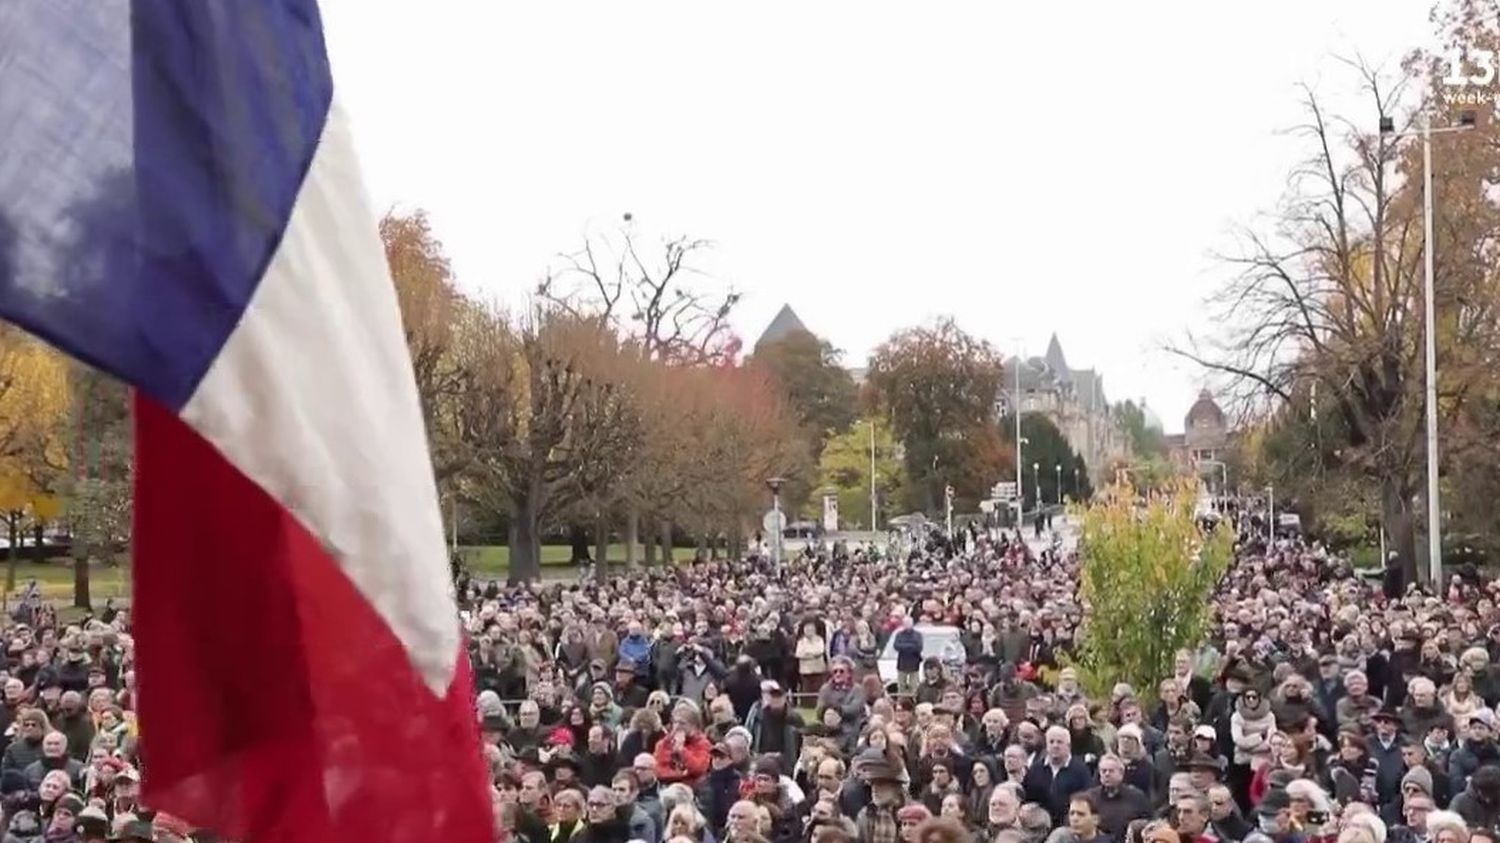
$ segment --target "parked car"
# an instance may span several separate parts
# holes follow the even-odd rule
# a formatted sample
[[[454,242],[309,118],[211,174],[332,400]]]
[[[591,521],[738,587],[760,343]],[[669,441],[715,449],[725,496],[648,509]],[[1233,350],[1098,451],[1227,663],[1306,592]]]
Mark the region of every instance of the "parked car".
[[[920,624],[913,627],[923,636],[923,661],[936,656],[947,668],[962,670],[966,662],[966,652],[961,639],[961,629],[952,625]],[[887,641],[878,660],[878,672],[883,683],[892,688],[897,682],[897,656],[894,650],[894,633]]]

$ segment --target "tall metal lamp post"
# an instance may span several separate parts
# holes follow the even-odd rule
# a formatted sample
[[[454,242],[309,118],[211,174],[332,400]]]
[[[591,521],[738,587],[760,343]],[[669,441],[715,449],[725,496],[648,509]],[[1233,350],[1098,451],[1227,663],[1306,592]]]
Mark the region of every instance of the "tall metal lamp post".
[[[866,420],[870,430],[870,529],[873,533],[878,531],[876,479],[876,436],[875,419]]]
[[[1437,385],[1435,324],[1433,193],[1431,135],[1461,132],[1475,128],[1476,116],[1474,111],[1462,111],[1457,126],[1432,128],[1430,116],[1424,116],[1418,129],[1404,132],[1396,132],[1393,117],[1380,116],[1379,128],[1382,138],[1421,137],[1423,157],[1424,279],[1424,316],[1427,510],[1430,578],[1435,588],[1441,590],[1441,529],[1438,468]]]
[[[1062,491],[1061,480],[1062,466],[1060,462],[1055,465],[1055,486],[1056,504],[1062,505]]]

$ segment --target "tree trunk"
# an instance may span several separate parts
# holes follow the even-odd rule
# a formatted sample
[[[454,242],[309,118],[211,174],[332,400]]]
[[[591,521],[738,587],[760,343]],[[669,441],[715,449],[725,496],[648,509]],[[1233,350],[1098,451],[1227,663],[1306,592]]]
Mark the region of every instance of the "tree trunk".
[[[661,523],[661,539],[662,559],[663,565],[670,565],[674,562],[673,551],[672,526],[671,522],[664,519]]]
[[[90,554],[86,548],[75,555],[73,567],[74,581],[74,607],[91,610],[90,578],[91,574],[89,560]]]
[[[742,558],[744,547],[743,529],[740,521],[737,519],[731,524],[728,539],[728,559],[733,560]]]
[[[595,542],[596,546],[595,563],[596,578],[603,580],[608,577],[608,553],[610,533],[609,528],[609,520],[607,514],[601,512],[595,523]]]
[[[20,556],[19,541],[19,524],[20,512],[10,511],[6,515],[9,543],[7,558],[6,589],[7,595],[15,591],[17,584],[19,560]]]
[[[639,540],[639,527],[640,519],[638,509],[633,505],[627,510],[625,535],[624,539],[627,569],[632,571],[636,569],[638,563],[637,556],[637,544]]]
[[[589,543],[586,528],[580,524],[572,524],[569,529],[570,553],[570,563],[574,565],[591,561],[589,557]]]
[[[1416,556],[1416,540],[1410,489],[1396,478],[1382,479],[1382,517],[1388,538],[1388,551],[1396,552],[1403,574],[1403,582],[1407,585],[1427,579],[1427,570],[1419,573]],[[1383,566],[1386,560],[1380,560]]]
[[[540,515],[534,494],[525,493],[513,497],[509,536],[510,554],[508,580],[511,584],[539,580],[541,575],[540,564]]]
[[[650,567],[656,564],[657,554],[657,541],[655,536],[648,529],[643,543],[644,549],[644,566]]]

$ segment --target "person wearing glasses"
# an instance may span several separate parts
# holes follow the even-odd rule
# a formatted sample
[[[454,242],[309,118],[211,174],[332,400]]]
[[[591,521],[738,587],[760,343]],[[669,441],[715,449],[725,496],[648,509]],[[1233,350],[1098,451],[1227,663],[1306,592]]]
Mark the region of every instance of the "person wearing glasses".
[[[585,804],[586,822],[584,829],[574,838],[582,843],[625,843],[632,838],[627,810],[632,806],[622,805],[612,789],[597,785],[589,790]]]
[[[19,771],[25,770],[31,764],[41,759],[43,752],[43,739],[51,729],[50,722],[45,712],[36,708],[27,708],[22,711],[15,723],[18,740],[11,741],[0,760],[0,771],[14,770]]]
[[[1209,788],[1207,794],[1209,813],[1208,832],[1220,841],[1240,841],[1250,834],[1252,828],[1248,821],[1240,814],[1238,806],[1227,786],[1220,783]]]

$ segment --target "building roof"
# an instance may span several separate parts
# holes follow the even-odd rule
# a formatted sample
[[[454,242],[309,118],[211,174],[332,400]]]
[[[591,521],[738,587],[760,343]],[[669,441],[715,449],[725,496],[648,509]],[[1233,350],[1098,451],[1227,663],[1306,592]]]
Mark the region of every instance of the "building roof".
[[[1102,374],[1094,369],[1070,369],[1058,338],[1053,332],[1044,357],[1030,357],[1025,360],[1020,373],[1023,389],[1034,390],[1070,388],[1082,406],[1089,410],[1102,412],[1108,409],[1108,402],[1104,391]],[[1011,378],[1015,377],[1013,368],[1017,362],[1014,356],[1005,362]]]
[[[1022,390],[1032,391],[1048,388],[1056,379],[1044,359],[1037,357],[1031,357],[1021,361],[1019,372]],[[1018,357],[1012,356],[1004,362],[1006,378],[1004,385],[1005,389],[1014,389]]]
[[[1059,382],[1066,383],[1071,380],[1071,373],[1055,331],[1050,338],[1044,359],[1047,365],[1057,377]]]
[[[1103,377],[1091,368],[1083,370],[1075,370],[1071,372],[1072,381],[1079,401],[1086,409],[1103,411],[1108,406],[1103,387]]]
[[[1210,421],[1219,426],[1223,426],[1225,422],[1225,416],[1222,410],[1213,398],[1209,390],[1205,389],[1199,392],[1199,397],[1190,408],[1185,417],[1185,427],[1189,428],[1193,427],[1195,421],[1202,420]]]
[[[788,304],[784,304],[763,332],[755,344],[757,348],[767,343],[779,341],[791,334],[800,331],[808,333],[808,329]]]

